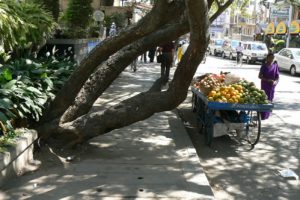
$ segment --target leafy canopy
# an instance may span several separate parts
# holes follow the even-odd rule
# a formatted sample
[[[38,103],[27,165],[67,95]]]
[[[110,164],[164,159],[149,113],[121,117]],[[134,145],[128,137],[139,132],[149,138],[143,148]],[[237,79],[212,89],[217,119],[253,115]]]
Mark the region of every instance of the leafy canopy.
[[[0,43],[5,51],[13,51],[17,49],[22,49],[29,48],[34,45],[37,45],[44,42],[48,38],[50,37],[56,25],[51,15],[43,9],[41,5],[35,3],[29,2],[18,2],[14,0],[0,0],[0,28],[1,38]]]

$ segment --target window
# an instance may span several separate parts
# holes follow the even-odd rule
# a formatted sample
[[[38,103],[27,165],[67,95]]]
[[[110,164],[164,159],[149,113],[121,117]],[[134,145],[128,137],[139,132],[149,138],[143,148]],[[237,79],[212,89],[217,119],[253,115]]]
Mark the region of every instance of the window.
[[[284,49],[280,51],[279,54],[279,55],[287,57],[287,54],[285,49]]]
[[[216,40],[215,43],[215,45],[221,46],[223,44],[223,40]]]
[[[231,41],[231,45],[234,49],[235,48],[239,45],[239,42],[237,41]]]
[[[294,57],[292,55],[292,52],[289,50],[286,50],[286,57],[290,58]]]
[[[266,50],[266,46],[263,44],[252,44],[251,47],[253,50]]]
[[[300,50],[296,49],[298,50],[293,51],[293,55],[298,58],[300,58]]]

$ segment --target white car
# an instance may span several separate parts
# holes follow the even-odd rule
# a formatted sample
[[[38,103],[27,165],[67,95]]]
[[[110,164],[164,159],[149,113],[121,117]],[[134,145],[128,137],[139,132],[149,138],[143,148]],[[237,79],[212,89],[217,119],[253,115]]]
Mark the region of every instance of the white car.
[[[223,50],[222,55],[223,58],[228,57],[229,57],[230,60],[236,59],[237,54],[236,49],[236,48],[239,44],[242,41],[234,40],[228,40],[223,43],[222,50]]]
[[[209,45],[209,52],[211,56],[213,54],[214,56],[221,55],[223,51],[222,48],[222,44],[223,46],[224,40],[222,39],[211,39]]]
[[[281,50],[275,55],[275,56],[274,60],[278,63],[279,69],[287,71],[289,71],[291,75],[295,76],[298,73],[300,73],[300,48],[285,48]]]
[[[260,62],[264,61],[268,53],[268,50],[266,44],[258,42],[243,42],[243,49],[244,47],[243,54],[243,60],[247,60],[245,61],[250,64],[250,63],[254,63],[258,61]]]

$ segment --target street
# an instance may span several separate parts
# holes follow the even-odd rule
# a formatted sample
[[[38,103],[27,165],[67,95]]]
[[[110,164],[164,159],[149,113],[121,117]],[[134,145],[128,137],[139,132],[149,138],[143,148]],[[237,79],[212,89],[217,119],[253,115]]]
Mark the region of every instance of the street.
[[[300,156],[299,151],[300,141],[299,120],[296,118],[300,116],[299,102],[300,96],[300,77],[292,77],[287,72],[280,73],[280,81],[276,89],[274,101],[275,106],[271,117],[267,120],[262,121],[262,132],[259,143],[251,150],[250,146],[246,143],[240,144],[227,136],[214,138],[211,148],[204,144],[204,137],[200,134],[196,124],[196,115],[191,112],[191,99],[190,94],[185,102],[179,108],[185,123],[185,125],[197,150],[200,161],[213,189],[214,195],[217,200],[243,199],[250,200],[284,199],[293,200],[299,199],[300,193],[299,186],[299,182],[294,179],[287,179],[280,176],[278,171],[287,168],[292,169],[299,177],[300,173]],[[220,71],[237,74],[255,83],[257,87],[260,87],[260,81],[258,75],[260,64],[250,65],[245,63],[241,66],[236,66],[235,61],[233,61],[219,57],[209,56],[205,64],[200,64],[198,69],[195,75],[200,75],[206,73],[220,73]]]

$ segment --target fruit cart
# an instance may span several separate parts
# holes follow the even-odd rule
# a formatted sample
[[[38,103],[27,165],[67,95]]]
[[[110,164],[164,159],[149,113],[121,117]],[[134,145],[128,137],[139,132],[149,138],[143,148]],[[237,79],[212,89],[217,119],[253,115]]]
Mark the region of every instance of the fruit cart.
[[[242,137],[246,139],[253,147],[258,143],[260,137],[261,131],[261,112],[271,112],[273,108],[273,103],[262,103],[258,104],[254,103],[233,103],[209,101],[207,95],[203,94],[198,88],[192,87],[192,107],[193,111],[197,113],[197,120],[202,133],[204,133],[205,139],[206,144],[210,146],[214,137],[215,132],[222,131],[228,133],[229,130],[220,130],[223,129],[228,129],[228,126],[222,126],[224,127],[216,131],[216,125],[220,125],[216,119],[216,111],[235,111],[235,113],[238,113],[238,121],[230,122],[231,125],[237,125],[242,126]]]

